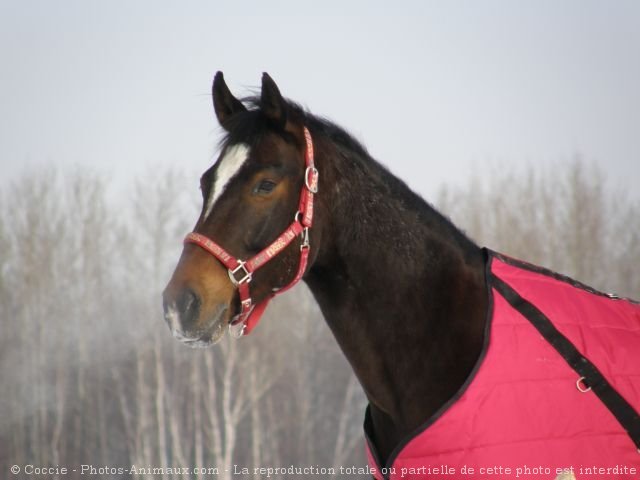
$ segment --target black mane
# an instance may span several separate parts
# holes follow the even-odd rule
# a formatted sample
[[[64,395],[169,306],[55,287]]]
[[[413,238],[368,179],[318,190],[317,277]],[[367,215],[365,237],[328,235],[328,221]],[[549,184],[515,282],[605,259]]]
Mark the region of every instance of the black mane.
[[[259,96],[251,96],[242,99],[243,104],[248,107],[247,111],[236,114],[228,121],[228,132],[221,142],[221,146],[242,142],[246,142],[250,144],[257,143],[270,127],[267,120],[261,113],[261,100]],[[362,156],[373,160],[364,146],[345,130],[328,119],[314,115],[309,112],[296,102],[286,99],[289,114],[294,121],[299,121],[307,126],[312,133],[319,133],[341,147]]]
[[[364,174],[358,176],[360,181],[371,180],[375,185],[370,186],[378,195],[381,193],[389,198],[399,199],[403,209],[416,212],[423,221],[444,234],[465,250],[474,251],[478,246],[460,230],[446,217],[439,212],[419,195],[409,188],[406,184],[370,155],[365,146],[344,129],[330,120],[313,114],[297,103],[287,99],[288,114],[292,121],[301,123],[307,126],[316,141],[327,140],[344,161],[352,165],[357,164],[357,170]],[[221,142],[221,147],[232,144],[244,142],[252,146],[259,142],[271,127],[267,119],[261,112],[261,100],[259,96],[252,96],[241,99],[248,109],[233,116],[226,127],[228,132]],[[289,141],[296,142],[295,137],[284,134]]]

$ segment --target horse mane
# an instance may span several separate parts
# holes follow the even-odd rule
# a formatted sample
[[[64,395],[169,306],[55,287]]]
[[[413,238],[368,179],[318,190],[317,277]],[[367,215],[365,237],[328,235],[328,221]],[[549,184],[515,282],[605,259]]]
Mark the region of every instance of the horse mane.
[[[371,156],[365,146],[344,129],[327,118],[315,115],[294,101],[285,99],[290,117],[294,121],[302,123],[307,126],[314,137],[327,139],[340,157],[351,164],[357,164],[357,169],[373,180],[378,186],[376,191],[386,190],[390,196],[399,199],[403,209],[416,212],[423,221],[443,233],[466,251],[477,250],[477,245],[447,217],[441,213],[420,196],[408,187],[405,182],[396,176],[385,166]],[[269,129],[268,120],[260,113],[261,101],[259,96],[253,95],[242,99],[243,104],[247,107],[247,111],[238,113],[228,120],[227,133],[220,142],[220,148],[243,141],[252,145],[258,143]],[[296,142],[291,135],[288,140]]]
[[[267,128],[267,120],[260,114],[261,100],[258,95],[241,98],[242,103],[248,108],[246,112],[241,112],[230,118],[227,125],[227,133],[220,142],[221,147],[239,142],[245,142],[250,138],[252,143],[258,143]],[[364,146],[345,130],[326,118],[314,115],[297,103],[285,98],[288,108],[288,113],[293,120],[297,120],[307,125],[311,132],[318,132],[327,137],[334,143],[347,150],[374,161]]]

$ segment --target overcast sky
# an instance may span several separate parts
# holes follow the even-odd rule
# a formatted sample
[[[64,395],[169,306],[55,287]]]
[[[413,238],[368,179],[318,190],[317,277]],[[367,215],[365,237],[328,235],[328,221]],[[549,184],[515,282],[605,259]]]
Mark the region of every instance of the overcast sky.
[[[640,175],[640,1],[624,1],[346,2],[269,1],[265,2],[51,1],[0,1],[0,163],[5,180],[48,164],[85,165],[123,181],[146,170],[145,165],[175,165],[195,175],[210,166],[220,134],[211,108],[210,87],[214,71],[222,69],[233,92],[241,96],[259,84],[262,70],[270,73],[284,94],[352,131],[380,161],[430,199],[442,183],[462,184],[472,171],[487,176],[486,166],[536,164],[548,166],[579,154],[605,168],[616,187],[635,191]]]

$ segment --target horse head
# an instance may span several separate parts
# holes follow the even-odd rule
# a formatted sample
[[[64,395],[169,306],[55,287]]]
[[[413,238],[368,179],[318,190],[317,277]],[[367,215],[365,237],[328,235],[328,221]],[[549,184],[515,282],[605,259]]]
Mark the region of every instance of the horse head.
[[[225,82],[222,73],[217,72],[212,89],[213,104],[218,121],[226,133],[217,161],[203,173],[200,180],[203,202],[201,211],[192,233],[188,235],[178,264],[163,294],[165,318],[174,336],[192,346],[205,346],[221,340],[227,326],[238,326],[240,332],[248,333],[247,327],[252,328],[273,295],[284,290],[300,279],[306,270],[309,252],[309,233],[313,212],[313,197],[317,184],[317,171],[313,165],[313,153],[310,135],[304,124],[304,113],[282,97],[277,86],[268,74],[263,74],[261,96],[248,100],[248,106],[233,96]]]

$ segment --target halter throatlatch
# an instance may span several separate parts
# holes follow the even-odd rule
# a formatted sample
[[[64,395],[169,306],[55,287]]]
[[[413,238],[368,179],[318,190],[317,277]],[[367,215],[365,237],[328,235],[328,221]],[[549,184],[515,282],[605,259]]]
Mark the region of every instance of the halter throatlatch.
[[[305,147],[305,163],[304,184],[301,192],[298,209],[291,224],[279,237],[263,250],[251,258],[245,261],[239,259],[230,254],[216,242],[201,234],[192,232],[185,237],[184,244],[191,243],[198,245],[217,259],[227,268],[230,281],[237,287],[239,294],[241,309],[240,313],[229,323],[230,330],[238,337],[249,334],[258,323],[271,298],[286,291],[294,286],[303,276],[307,267],[310,247],[309,238],[309,230],[312,226],[313,220],[313,205],[314,195],[318,189],[318,171],[314,164],[314,155],[312,138],[308,129],[304,126]],[[289,284],[273,293],[269,297],[258,304],[254,304],[251,297],[249,285],[254,272],[280,253],[298,236],[301,236],[300,253],[300,259],[297,273]]]

